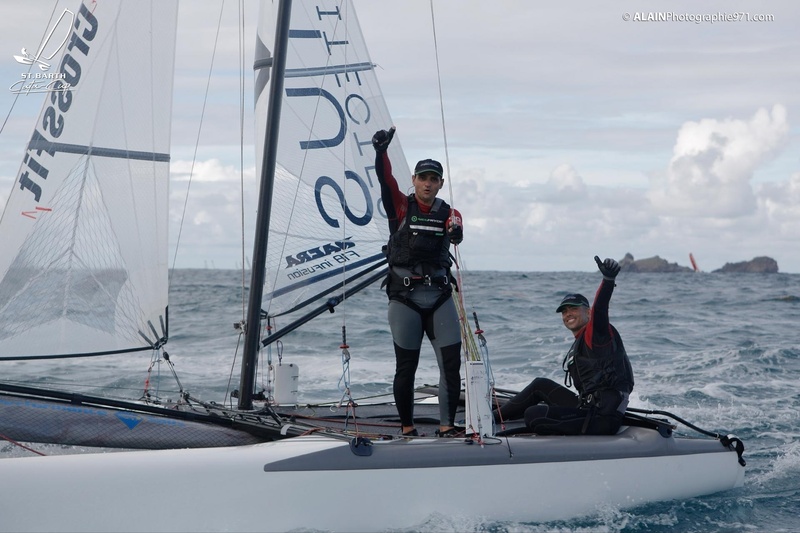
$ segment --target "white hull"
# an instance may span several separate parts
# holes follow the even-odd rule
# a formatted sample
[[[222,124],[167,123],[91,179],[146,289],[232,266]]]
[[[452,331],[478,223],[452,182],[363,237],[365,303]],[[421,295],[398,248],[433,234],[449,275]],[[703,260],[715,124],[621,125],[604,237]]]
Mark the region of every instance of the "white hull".
[[[375,531],[413,526],[437,512],[448,516],[497,521],[548,521],[592,514],[601,506],[631,507],[649,502],[694,497],[741,486],[745,469],[738,464],[736,454],[715,441],[664,438],[651,429],[631,428],[616,437],[530,437],[509,439],[511,455],[505,439],[484,447],[455,439],[375,442],[370,457],[354,455],[347,442],[318,435],[240,447],[150,451],[6,459],[0,461],[0,476],[6,488],[0,502],[0,531],[284,531],[301,528],[335,531]],[[592,458],[595,446],[602,457],[611,449],[627,450],[633,457]],[[538,455],[552,455],[555,447],[564,451],[560,458],[532,459]]]

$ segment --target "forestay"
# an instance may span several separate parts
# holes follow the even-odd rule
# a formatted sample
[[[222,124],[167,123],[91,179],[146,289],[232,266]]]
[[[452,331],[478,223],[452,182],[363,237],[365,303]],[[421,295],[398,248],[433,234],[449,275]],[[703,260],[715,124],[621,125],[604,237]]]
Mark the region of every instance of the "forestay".
[[[380,248],[388,241],[388,225],[380,198],[380,187],[374,172],[374,152],[370,139],[376,130],[390,128],[392,121],[382,95],[354,10],[349,2],[293,2],[281,117],[278,164],[274,184],[267,258],[263,308],[273,315],[285,312],[339,288],[345,279],[351,279],[385,261]],[[270,49],[274,39],[274,13],[261,13],[256,54],[256,109],[257,163],[261,165],[266,122]],[[410,188],[410,173],[399,141],[396,137],[390,149],[390,155],[401,189]]]
[[[86,2],[73,15],[74,23],[51,40],[64,40],[60,60],[51,62],[58,84],[45,94],[42,110],[25,151],[15,187],[7,203],[0,226],[0,358],[20,358],[58,354],[89,354],[146,348],[165,336],[167,297],[167,241],[170,126],[177,1],[131,2]]]

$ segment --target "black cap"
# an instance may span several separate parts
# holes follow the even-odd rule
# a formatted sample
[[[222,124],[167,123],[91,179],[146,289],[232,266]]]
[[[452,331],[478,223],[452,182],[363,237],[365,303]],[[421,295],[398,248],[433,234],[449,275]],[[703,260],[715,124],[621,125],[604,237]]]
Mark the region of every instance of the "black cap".
[[[557,313],[561,313],[565,307],[572,306],[584,306],[588,308],[590,307],[589,303],[586,297],[577,293],[572,294],[567,294],[562,300],[556,311]]]
[[[417,175],[427,172],[432,172],[436,174],[441,177],[443,177],[443,167],[438,161],[430,159],[426,159],[418,162],[413,173]]]

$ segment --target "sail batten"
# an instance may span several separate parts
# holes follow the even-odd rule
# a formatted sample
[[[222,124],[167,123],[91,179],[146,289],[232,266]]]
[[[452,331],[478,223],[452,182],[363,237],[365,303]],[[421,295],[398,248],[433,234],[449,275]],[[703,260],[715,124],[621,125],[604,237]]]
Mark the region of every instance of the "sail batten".
[[[313,285],[328,278],[336,276],[341,277],[345,274],[346,282],[336,286],[329,287],[325,290],[310,297],[304,302],[289,310],[284,310],[281,314],[293,312],[319,300],[337,289],[342,289],[359,278],[375,269],[384,266],[385,260],[376,261],[376,259],[385,259],[382,255],[378,258],[368,258],[369,260],[352,265],[358,269],[354,275],[346,276],[347,272],[342,272],[341,270],[322,273],[316,277],[305,280],[293,285],[285,287],[273,294],[265,295],[265,298],[278,297],[301,289],[305,287]],[[369,268],[360,268],[366,264]]]
[[[362,63],[356,64],[332,65],[323,67],[309,68],[300,68],[287,70],[286,75],[287,78],[300,78],[351,73],[374,70],[374,65],[370,63]]]
[[[171,156],[167,153],[145,152],[134,150],[127,150],[123,148],[105,148],[83,144],[54,143],[41,140],[28,142],[28,150],[46,151],[51,153],[60,152],[68,154],[93,155],[99,157],[109,157],[119,159],[140,159],[144,161],[148,161],[169,162]]]
[[[163,162],[170,162],[170,153],[162,153],[139,151],[115,148],[105,148],[96,146],[73,144],[48,142],[40,140],[29,142],[28,150],[45,151],[53,153],[57,152],[104,157]]]
[[[297,289],[305,285],[313,284],[333,276],[340,276],[345,275],[350,271],[354,270],[360,272],[362,271],[361,267],[367,265],[372,265],[380,261],[385,259],[382,253],[374,256],[366,258],[362,260],[353,262],[349,267],[345,266],[338,268],[335,267],[329,270],[322,269],[320,273],[312,276],[297,283],[286,286],[274,292],[272,296],[279,296]],[[306,274],[298,270],[294,274],[301,275]]]

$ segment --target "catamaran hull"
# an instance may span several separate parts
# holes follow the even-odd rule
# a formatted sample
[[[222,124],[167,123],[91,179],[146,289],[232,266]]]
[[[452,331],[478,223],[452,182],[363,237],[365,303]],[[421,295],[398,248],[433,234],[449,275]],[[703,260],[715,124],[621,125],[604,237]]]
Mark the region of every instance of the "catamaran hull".
[[[246,432],[223,426],[172,417],[168,409],[163,409],[165,414],[160,416],[120,409],[108,409],[96,405],[76,404],[45,399],[9,396],[0,394],[0,432],[4,437],[18,441],[80,446],[140,449],[202,448],[253,444],[265,441]],[[128,402],[133,407],[137,406],[132,402]]]
[[[518,437],[483,446],[453,439],[376,442],[356,449],[371,452],[370,456],[356,455],[348,442],[318,435],[241,447],[149,451],[5,459],[0,461],[0,477],[7,488],[0,500],[0,531],[281,531],[303,528],[337,531],[373,531],[414,526],[435,513],[473,520],[548,521],[588,515],[605,506],[626,508],[654,501],[688,498],[736,488],[743,483],[744,470],[735,453],[713,440],[663,438],[653,430],[630,428],[614,437]],[[419,487],[436,487],[434,493]]]

